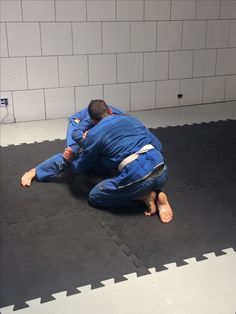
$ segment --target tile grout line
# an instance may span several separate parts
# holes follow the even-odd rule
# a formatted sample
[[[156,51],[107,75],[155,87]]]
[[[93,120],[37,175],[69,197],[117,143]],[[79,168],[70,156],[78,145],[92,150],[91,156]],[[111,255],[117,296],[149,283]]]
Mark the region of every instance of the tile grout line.
[[[21,18],[22,22],[24,22],[23,15],[23,5],[22,0],[20,0],[21,14]]]
[[[8,37],[7,22],[5,22],[5,31],[7,46],[7,55],[9,56],[7,56],[9,59],[10,55],[9,41]]]

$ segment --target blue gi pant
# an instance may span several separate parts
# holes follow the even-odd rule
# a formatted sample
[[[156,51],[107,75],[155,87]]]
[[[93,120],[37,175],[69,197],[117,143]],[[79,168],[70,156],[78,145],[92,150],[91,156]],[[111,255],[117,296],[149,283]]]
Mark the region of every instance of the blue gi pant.
[[[118,188],[113,177],[102,181],[95,186],[90,192],[88,197],[90,205],[97,207],[121,207],[129,205],[133,202],[132,201],[152,190],[155,191],[160,191],[166,182],[168,175],[167,171],[167,167],[165,166],[162,172],[156,175],[154,174],[139,182],[129,186],[121,188]],[[61,173],[69,164],[65,161],[62,153],[53,156],[41,163],[36,168],[37,177],[39,181],[47,181]],[[74,169],[73,168],[73,163],[69,165]]]
[[[62,153],[59,153],[52,156],[38,165],[36,168],[36,175],[38,180],[41,181],[47,181],[63,172],[64,170],[68,165],[68,163],[64,160],[63,155]],[[68,124],[66,139],[66,147],[70,146],[76,143],[72,138],[72,134],[78,124],[72,119],[71,118]]]
[[[58,175],[62,172],[64,171],[68,164],[64,159],[62,153],[57,153],[59,154],[54,155],[41,163],[36,167],[36,176],[39,181],[48,181],[52,178]]]
[[[160,191],[166,182],[168,176],[167,169],[166,165],[163,170],[159,173],[152,175],[141,181],[132,185],[119,189],[115,183],[114,178],[107,179],[99,183],[90,191],[89,196],[89,203],[96,207],[121,207],[126,206],[131,204],[133,200],[137,199],[139,197],[145,195],[149,191]]]
[[[38,165],[37,167],[36,165],[36,176],[39,181],[48,181],[52,178],[57,176],[67,168],[69,167],[72,171],[76,173],[77,164],[80,160],[76,159],[70,162],[65,161],[64,156],[63,158],[63,153],[59,153],[52,156]]]

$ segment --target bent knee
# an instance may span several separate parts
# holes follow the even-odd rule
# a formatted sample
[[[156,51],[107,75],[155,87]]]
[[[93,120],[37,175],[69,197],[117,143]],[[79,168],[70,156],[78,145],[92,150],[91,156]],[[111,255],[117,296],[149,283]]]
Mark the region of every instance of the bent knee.
[[[94,195],[90,194],[89,193],[88,200],[89,204],[94,206],[95,202],[96,203]]]
[[[95,193],[91,192],[90,192],[88,196],[88,202],[91,206],[98,207],[96,206],[101,206],[101,201],[97,195]]]

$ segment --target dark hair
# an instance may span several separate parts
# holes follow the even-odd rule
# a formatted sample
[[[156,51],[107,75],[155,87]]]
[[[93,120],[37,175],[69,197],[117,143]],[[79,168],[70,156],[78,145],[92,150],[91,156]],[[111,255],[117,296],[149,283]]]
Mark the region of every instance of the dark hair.
[[[104,100],[97,99],[95,100],[91,100],[91,101],[88,107],[88,112],[92,120],[94,120],[98,122],[106,116],[109,115],[110,110],[109,109],[109,108],[105,102]]]

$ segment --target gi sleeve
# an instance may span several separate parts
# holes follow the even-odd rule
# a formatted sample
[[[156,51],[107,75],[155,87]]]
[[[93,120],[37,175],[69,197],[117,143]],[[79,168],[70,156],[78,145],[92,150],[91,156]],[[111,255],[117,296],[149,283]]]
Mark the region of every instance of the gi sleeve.
[[[80,145],[76,143],[77,144],[73,144],[69,146],[72,150],[75,157],[77,157],[79,154],[81,150],[81,145]]]
[[[90,129],[94,126],[94,124],[90,118],[91,117],[86,117],[82,122],[81,120],[77,127],[72,133],[72,138],[76,143],[81,144],[83,137],[84,132],[88,131]]]
[[[73,168],[74,172],[82,174],[83,173],[85,173],[94,168],[97,163],[98,160],[100,155],[100,142],[98,141],[93,141],[88,134],[84,142],[84,147],[82,151],[79,155],[75,162],[74,161]]]
[[[88,109],[87,108],[83,108],[83,109],[78,112],[77,112],[69,117],[69,121],[70,120],[78,119],[81,120],[85,119],[88,113]]]

